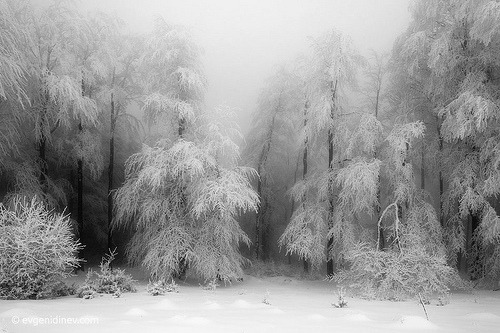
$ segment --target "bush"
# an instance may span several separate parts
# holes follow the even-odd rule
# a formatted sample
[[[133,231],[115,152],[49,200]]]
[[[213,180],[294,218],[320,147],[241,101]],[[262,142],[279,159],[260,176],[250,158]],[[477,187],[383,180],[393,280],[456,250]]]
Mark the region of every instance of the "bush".
[[[154,296],[164,295],[165,293],[170,292],[178,293],[179,291],[178,286],[173,279],[172,279],[171,283],[168,283],[163,280],[160,280],[152,282],[150,281],[146,287],[146,291],[150,294]]]
[[[78,266],[79,261],[75,254],[83,247],[73,239],[69,217],[64,215],[55,213],[46,209],[43,204],[34,199],[29,202],[18,198],[12,200],[12,209],[7,209],[0,203],[0,298],[7,299],[36,299],[56,296],[60,294],[61,287],[60,282],[71,274],[72,269]]]
[[[100,265],[100,272],[89,270],[84,284],[78,289],[77,296],[81,298],[93,298],[98,294],[102,293],[107,294],[112,294],[118,297],[124,292],[135,292],[136,290],[132,276],[128,274],[126,274],[124,270],[116,268],[111,268],[111,263],[115,258],[116,252],[112,251],[102,259]]]
[[[368,298],[399,300],[417,297],[419,294],[428,299],[434,296],[446,296],[452,286],[460,288],[464,286],[455,269],[449,266],[444,255],[436,254],[428,254],[416,248],[407,248],[402,252],[393,249],[385,251],[379,251],[361,246],[349,252],[346,258],[350,265],[349,269],[343,270],[334,275],[332,279],[347,286],[354,292]]]

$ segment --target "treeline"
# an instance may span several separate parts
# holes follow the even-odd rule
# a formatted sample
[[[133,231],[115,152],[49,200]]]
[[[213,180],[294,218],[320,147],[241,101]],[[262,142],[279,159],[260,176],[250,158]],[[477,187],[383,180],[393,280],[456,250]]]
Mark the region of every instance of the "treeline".
[[[498,281],[500,274],[500,222],[498,214],[500,143],[498,132],[500,104],[499,85],[500,6],[497,1],[451,1],[420,0],[411,7],[412,19],[408,29],[396,40],[391,55],[384,56],[373,53],[365,59],[356,51],[348,37],[334,30],[311,40],[309,50],[294,63],[277,69],[262,90],[245,154],[260,174],[257,191],[262,200],[254,223],[255,256],[276,259],[280,248],[303,259],[304,267],[327,265],[327,274],[340,281],[387,295],[387,287],[409,291],[412,283],[433,285],[436,291],[457,278],[455,267],[482,281]]]
[[[249,181],[257,176],[253,169],[239,166],[239,148],[233,141],[242,139],[228,107],[206,110],[204,103],[206,80],[200,66],[200,52],[187,29],[156,19],[152,31],[144,35],[128,33],[125,25],[117,19],[101,13],[85,15],[63,2],[57,2],[45,8],[35,9],[29,1],[0,0],[1,11],[0,22],[0,102],[2,134],[0,142],[3,204],[15,217],[31,206],[18,203],[25,202],[43,206],[45,210],[69,213],[74,223],[74,234],[86,246],[80,258],[88,259],[114,249],[117,242],[131,263],[144,265],[155,279],[164,281],[175,276],[183,276],[188,268],[196,275],[207,280],[240,278],[245,260],[239,252],[239,242],[250,242],[236,220],[237,214],[257,209],[258,198]],[[10,221],[1,221],[7,230],[13,229]],[[127,236],[112,237],[125,230]]]
[[[150,34],[132,35],[119,20],[100,13],[85,15],[59,1],[47,8],[36,9],[27,1],[0,0],[0,109],[2,113],[0,144],[3,206],[8,207],[21,200],[34,200],[55,211],[66,211],[75,222],[74,231],[88,250],[98,253],[115,247],[113,233],[125,229],[131,234],[125,251],[130,261],[144,265],[155,278],[163,280],[191,271],[206,280],[233,280],[239,278],[246,260],[239,252],[240,243],[251,245],[253,259],[282,259],[279,248],[302,259],[304,270],[325,265],[331,278],[374,297],[392,298],[448,292],[450,285],[460,286],[457,268],[482,281],[497,281],[500,274],[500,230],[497,196],[500,191],[499,86],[500,7],[496,1],[420,0],[412,8],[413,19],[407,31],[397,39],[390,57],[373,54],[367,60],[356,51],[348,37],[333,30],[310,40],[309,50],[292,65],[278,69],[263,89],[243,157],[253,168],[241,167],[239,149],[235,141],[241,138],[229,108],[206,110],[203,102],[206,83],[199,61],[199,51],[187,30],[158,18]],[[250,239],[237,222],[239,214],[255,211]]]

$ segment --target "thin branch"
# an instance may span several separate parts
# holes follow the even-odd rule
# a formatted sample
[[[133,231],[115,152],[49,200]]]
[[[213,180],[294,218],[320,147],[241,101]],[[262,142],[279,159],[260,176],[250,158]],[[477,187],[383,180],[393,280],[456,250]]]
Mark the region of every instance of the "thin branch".
[[[379,247],[380,241],[380,236],[381,222],[386,213],[389,209],[390,207],[394,206],[396,210],[396,219],[398,222],[397,211],[397,201],[396,201],[392,203],[385,208],[380,217],[377,224],[377,233],[378,235],[377,240],[377,244],[376,248],[378,251]],[[398,233],[397,228],[398,228],[398,224],[396,221],[396,238],[399,241]]]
[[[419,301],[423,308],[424,312],[426,316],[427,321],[429,321],[428,312],[427,314],[426,308],[424,304],[423,300],[420,293],[418,293],[419,299]]]

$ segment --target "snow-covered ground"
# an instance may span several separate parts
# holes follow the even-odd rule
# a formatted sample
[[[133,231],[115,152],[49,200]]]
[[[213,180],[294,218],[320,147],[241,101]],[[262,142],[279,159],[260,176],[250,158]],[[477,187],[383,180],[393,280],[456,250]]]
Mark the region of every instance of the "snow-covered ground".
[[[430,321],[426,321],[422,306],[416,301],[401,302],[371,301],[347,297],[348,308],[336,308],[330,305],[338,300],[336,288],[330,283],[322,281],[300,281],[286,277],[259,278],[246,276],[244,281],[220,287],[213,291],[203,290],[199,285],[179,283],[179,292],[154,297],[145,292],[145,281],[138,282],[138,293],[124,294],[118,299],[108,295],[86,301],[72,296],[49,300],[25,301],[0,301],[0,332],[138,332],[142,333],[165,332],[273,332],[385,332],[500,332],[500,292],[476,291],[472,294],[452,294],[449,305],[439,306],[434,302],[426,306]],[[79,323],[67,323],[74,320]],[[264,305],[264,298],[269,303]]]

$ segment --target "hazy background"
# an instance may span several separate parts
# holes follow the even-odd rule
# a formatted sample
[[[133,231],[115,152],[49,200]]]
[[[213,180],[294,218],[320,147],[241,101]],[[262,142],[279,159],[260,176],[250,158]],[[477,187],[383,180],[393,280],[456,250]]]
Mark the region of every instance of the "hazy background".
[[[209,107],[224,104],[237,108],[239,116],[238,121],[244,133],[248,128],[252,113],[255,108],[257,97],[266,77],[270,75],[274,66],[291,61],[308,45],[307,37],[317,35],[331,28],[335,28],[350,36],[359,50],[366,55],[371,48],[379,52],[389,52],[395,39],[406,27],[409,21],[409,0],[251,0],[106,0],[76,0],[80,8],[88,10],[98,10],[113,14],[123,19],[133,31],[150,31],[154,16],[161,15],[169,22],[181,24],[190,27],[197,41],[204,51],[203,62],[209,85],[206,98]]]

